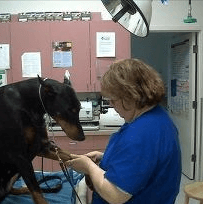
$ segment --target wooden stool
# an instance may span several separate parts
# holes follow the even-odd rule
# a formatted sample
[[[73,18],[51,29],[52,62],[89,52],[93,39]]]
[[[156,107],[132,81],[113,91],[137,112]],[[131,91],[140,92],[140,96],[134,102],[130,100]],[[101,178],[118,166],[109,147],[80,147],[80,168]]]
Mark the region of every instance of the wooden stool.
[[[200,201],[200,204],[203,204],[203,182],[194,182],[194,183],[187,185],[186,185],[184,190],[185,194],[185,204],[189,204],[189,198],[192,198]]]

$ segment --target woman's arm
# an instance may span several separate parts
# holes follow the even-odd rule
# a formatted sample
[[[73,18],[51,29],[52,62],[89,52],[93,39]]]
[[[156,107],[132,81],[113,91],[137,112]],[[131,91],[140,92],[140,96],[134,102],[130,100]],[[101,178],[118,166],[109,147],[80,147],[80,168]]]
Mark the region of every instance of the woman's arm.
[[[131,197],[131,195],[122,191],[110,182],[104,177],[105,171],[104,171],[98,166],[89,158],[87,156],[81,155],[70,155],[73,159],[69,161],[66,162],[67,165],[77,171],[82,172],[85,174],[87,174],[90,178],[93,184],[95,191],[104,199],[109,203],[116,204],[121,204],[127,202]]]

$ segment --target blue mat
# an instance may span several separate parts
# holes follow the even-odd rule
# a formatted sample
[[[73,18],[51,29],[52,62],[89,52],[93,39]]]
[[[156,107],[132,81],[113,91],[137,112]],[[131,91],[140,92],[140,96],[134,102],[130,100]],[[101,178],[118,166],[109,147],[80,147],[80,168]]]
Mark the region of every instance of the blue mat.
[[[76,197],[70,184],[67,180],[62,171],[57,171],[59,172],[44,172],[44,176],[57,176],[61,178],[59,179],[55,179],[48,181],[47,182],[50,187],[54,187],[58,184],[62,183],[62,187],[60,191],[56,193],[45,193],[43,194],[47,201],[51,204],[60,204],[74,204],[75,202]],[[0,203],[3,204],[14,204],[18,203],[23,204],[33,204],[33,201],[30,194],[27,194],[23,195],[9,195]],[[69,170],[69,174],[71,179],[71,181],[74,186],[77,185],[84,176],[84,175],[78,173],[72,170]],[[22,177],[15,182],[14,187],[17,188],[24,186],[24,182],[22,178]],[[43,178],[43,177],[41,172],[35,172],[35,175],[38,181],[39,180]],[[44,183],[43,182],[40,186],[40,187],[45,189],[49,187]]]

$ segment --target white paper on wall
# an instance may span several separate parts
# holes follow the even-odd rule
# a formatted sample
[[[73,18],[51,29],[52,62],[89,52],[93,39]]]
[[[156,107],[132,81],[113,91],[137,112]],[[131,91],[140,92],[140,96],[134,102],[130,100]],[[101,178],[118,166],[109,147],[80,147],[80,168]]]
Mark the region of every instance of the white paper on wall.
[[[115,32],[97,32],[96,35],[96,56],[99,57],[115,57]]]
[[[23,53],[21,57],[22,63],[22,77],[37,77],[37,75],[41,76],[41,56],[40,52],[25,52],[27,53]]]
[[[9,48],[9,44],[0,44],[0,69],[9,69],[10,67],[10,55]]]

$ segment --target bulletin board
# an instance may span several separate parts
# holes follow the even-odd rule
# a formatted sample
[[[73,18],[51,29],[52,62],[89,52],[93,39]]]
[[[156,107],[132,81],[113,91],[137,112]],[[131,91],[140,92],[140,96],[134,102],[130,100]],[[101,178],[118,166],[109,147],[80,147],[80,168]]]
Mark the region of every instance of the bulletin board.
[[[190,51],[189,40],[182,43],[172,45],[172,63],[171,76],[172,74],[171,83],[171,103],[170,110],[174,113],[178,113],[182,112],[189,113],[189,55]]]

